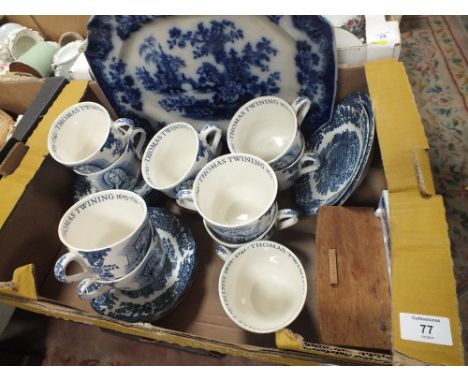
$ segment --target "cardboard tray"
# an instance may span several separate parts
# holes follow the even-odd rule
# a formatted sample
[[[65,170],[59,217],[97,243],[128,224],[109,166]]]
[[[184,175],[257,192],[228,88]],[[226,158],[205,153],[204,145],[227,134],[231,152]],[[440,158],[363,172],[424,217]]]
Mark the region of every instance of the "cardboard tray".
[[[355,91],[369,91],[374,104],[380,150],[361,188],[365,196],[353,195],[358,200],[352,205],[376,205],[381,192],[386,185],[390,195],[390,217],[393,253],[392,276],[392,352],[344,348],[322,344],[319,337],[314,282],[314,249],[315,217],[302,218],[299,224],[278,234],[274,239],[291,248],[303,263],[308,277],[309,289],[306,305],[300,316],[289,328],[270,335],[257,335],[243,331],[228,319],[219,302],[217,284],[222,262],[214,253],[214,244],[208,237],[198,216],[181,211],[173,201],[163,197],[156,203],[182,216],[192,230],[197,244],[198,267],[191,287],[181,302],[171,313],[154,324],[132,324],[97,315],[87,304],[76,297],[74,284],[60,284],[53,276],[53,265],[64,250],[58,238],[57,227],[61,216],[72,203],[71,196],[73,173],[51,159],[47,152],[46,137],[51,123],[62,110],[81,100],[105,101],[95,84],[75,80],[66,86],[29,140],[29,149],[17,171],[11,176],[0,179],[0,194],[20,185],[25,192],[12,192],[0,208],[0,280],[6,281],[0,286],[0,301],[38,313],[101,327],[125,334],[174,345],[286,364],[463,364],[463,354],[451,257],[442,199],[434,193],[427,152],[427,143],[403,66],[393,60],[369,62],[365,67],[349,67],[340,69],[337,99]],[[400,336],[399,312],[436,315],[448,318],[453,342],[451,347],[404,340]],[[290,192],[279,194],[279,207],[294,206]],[[387,185],[382,182],[381,154]]]

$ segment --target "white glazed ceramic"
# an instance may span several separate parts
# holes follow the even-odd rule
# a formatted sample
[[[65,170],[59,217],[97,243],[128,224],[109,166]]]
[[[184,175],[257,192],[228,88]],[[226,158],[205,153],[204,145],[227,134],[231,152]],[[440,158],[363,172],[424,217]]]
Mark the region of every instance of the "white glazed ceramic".
[[[5,44],[8,45],[9,43],[9,36],[11,32],[24,28],[24,26],[20,24],[16,23],[6,23],[0,26],[0,42]]]
[[[39,42],[44,41],[44,38],[37,32],[25,27],[19,29],[15,29],[8,34],[8,44],[11,55],[16,60],[20,58],[26,52]]]
[[[177,122],[167,126],[158,132],[149,142],[143,155],[142,166],[142,173],[147,184],[171,197],[175,198],[179,190],[190,188],[195,177],[202,168],[216,156],[222,133],[216,125],[206,125],[198,132],[189,124],[182,122]]]
[[[264,230],[248,237],[242,236],[235,236],[228,234],[222,234],[213,231],[206,221],[204,221],[205,227],[212,238],[222,245],[227,245],[228,247],[235,246],[239,247],[239,246],[261,238],[274,226],[278,230],[282,230],[290,227],[294,225],[298,222],[298,212],[291,209],[284,209],[278,210],[278,206],[276,202],[273,207],[270,221]]]
[[[255,241],[239,248],[228,257],[221,271],[218,286],[221,303],[226,313],[232,321],[245,330],[257,333],[271,333],[286,327],[298,317],[304,305],[307,293],[307,286],[306,275],[300,260],[288,249],[282,245],[271,241]]]
[[[115,280],[101,280],[96,277],[89,277],[82,280],[77,287],[77,293],[80,298],[84,300],[90,300],[114,288],[127,291],[138,290],[150,284],[160,274],[164,267],[166,259],[166,254],[163,250],[160,239],[158,237],[157,233],[152,230],[152,233],[159,239],[152,242],[146,254],[137,267],[127,274]]]
[[[256,98],[242,106],[236,113],[230,122],[227,133],[227,143],[231,153],[245,153],[255,155],[266,161],[274,170],[279,170],[288,166],[297,159],[301,149],[302,139],[299,128],[311,105],[311,100],[300,96],[290,105],[281,98],[270,96]]]
[[[76,169],[73,170],[78,174],[85,177],[90,185],[94,190],[101,191],[115,189],[120,189],[133,190],[141,176],[141,162],[143,147],[147,133],[142,129],[138,128],[133,130],[133,134],[128,143],[124,151],[117,160],[108,166],[101,170],[83,173]]]
[[[115,162],[124,151],[133,132],[133,122],[127,119],[119,119],[113,122],[105,108],[95,102],[82,102],[67,108],[53,123],[48,136],[48,144],[49,152],[55,160],[64,165],[76,169],[82,173],[88,173],[102,169]],[[123,126],[129,126],[126,131]]]
[[[66,45],[60,48],[54,56],[52,66],[55,76],[62,76],[68,78],[70,69],[78,58],[80,54],[80,49],[84,42],[78,40],[69,43]]]
[[[85,53],[80,53],[80,54],[69,70],[69,71],[66,77],[72,80],[93,80],[88,62],[84,54]]]
[[[305,151],[305,143],[302,138],[301,152],[295,161],[287,167],[281,170],[275,171],[276,176],[278,181],[278,188],[280,192],[287,189],[293,185],[296,179],[303,175],[307,174],[317,169],[319,160],[317,155],[309,151]]]
[[[70,252],[61,257],[56,263],[54,272],[57,279],[62,282],[72,282],[88,277],[97,277],[102,280],[114,280],[127,274],[138,266],[150,247],[152,241],[159,241],[158,236],[151,232],[151,227],[148,216],[146,203],[141,197],[134,193],[126,190],[109,190],[93,194],[74,204],[63,216],[59,224],[58,232],[61,242],[67,247]],[[67,276],[66,269],[69,263],[74,261],[79,263],[83,267],[83,272]]]
[[[276,219],[274,219],[264,233],[253,239],[250,242],[258,240],[269,240],[272,238],[276,231],[282,230],[290,227],[294,225],[298,222],[298,215],[297,211],[289,209],[284,209],[279,211]],[[206,231],[212,239],[220,245],[216,248],[216,252],[224,261],[230,253],[243,245],[248,243],[239,243],[227,242],[215,234],[207,223],[203,220]]]
[[[277,179],[271,167],[263,160],[255,156],[247,154],[227,154],[210,162],[202,168],[195,179],[192,189],[179,191],[176,200],[180,206],[197,211],[216,233],[224,236],[237,237],[255,237],[264,232],[271,222],[274,210],[277,191]]]

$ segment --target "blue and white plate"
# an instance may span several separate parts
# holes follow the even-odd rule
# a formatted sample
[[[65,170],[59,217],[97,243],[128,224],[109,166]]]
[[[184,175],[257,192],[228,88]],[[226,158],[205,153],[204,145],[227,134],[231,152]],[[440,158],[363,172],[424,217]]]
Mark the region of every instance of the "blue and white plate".
[[[332,121],[314,134],[307,141],[307,149],[318,154],[319,168],[315,171],[299,178],[295,184],[295,198],[297,206],[307,215],[314,215],[318,213],[318,209],[323,205],[333,205],[342,204],[352,193],[361,182],[369,157],[374,139],[374,123],[371,103],[369,97],[362,93],[354,93],[336,105]]]
[[[306,137],[331,120],[335,96],[337,75],[336,56],[333,28],[325,17],[309,16],[93,16],[88,23],[88,44],[85,54],[96,79],[108,99],[119,116],[130,118],[149,132],[153,132],[162,126],[175,121],[184,121],[200,129],[205,123],[215,123],[226,131],[229,121],[241,105],[258,96],[274,95],[291,102],[299,96],[305,96],[311,99],[312,105],[302,127]]]
[[[148,208],[151,223],[159,235],[167,257],[162,273],[156,277],[152,283],[142,289],[134,291],[123,291],[115,288],[92,300],[91,305],[96,312],[119,320],[130,322],[153,322],[159,319],[173,309],[189,286],[195,267],[195,256],[196,246],[190,229],[174,214],[162,208]]]
[[[73,186],[73,197],[75,202],[80,200],[85,197],[91,194],[101,191],[92,186],[86,177],[81,175],[76,175]],[[137,183],[134,188],[130,190],[136,193],[148,202],[148,200],[158,194],[158,192],[152,188],[146,183],[141,175]]]

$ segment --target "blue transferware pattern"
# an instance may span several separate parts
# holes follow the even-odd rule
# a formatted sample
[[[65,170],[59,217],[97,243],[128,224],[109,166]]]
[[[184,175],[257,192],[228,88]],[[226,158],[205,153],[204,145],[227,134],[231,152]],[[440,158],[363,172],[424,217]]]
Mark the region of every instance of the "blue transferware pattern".
[[[216,236],[221,240],[228,243],[246,243],[253,240],[258,237],[267,230],[267,229],[272,223],[276,217],[278,212],[278,207],[276,203],[273,203],[272,207],[259,219],[252,223],[239,227],[218,227],[207,223]]]
[[[307,215],[314,215],[318,213],[318,209],[323,205],[331,205],[342,204],[358,183],[360,175],[367,163],[372,145],[374,134],[374,126],[368,115],[366,96],[361,93],[354,93],[338,104],[337,104],[332,121],[314,134],[306,142],[307,149],[318,155],[319,163],[318,169],[312,173],[300,177],[295,184],[295,197],[297,206]]]
[[[88,44],[85,54],[97,81],[117,113],[132,119],[149,133],[175,121],[183,121],[199,127],[201,121],[210,122],[215,121],[225,132],[230,119],[239,107],[255,97],[266,95],[276,95],[290,102],[301,95],[312,99],[312,107],[303,124],[303,130],[307,136],[331,120],[336,87],[336,54],[332,27],[326,19],[319,16],[123,16],[95,16],[88,22]]]
[[[195,253],[196,247],[191,231],[177,216],[162,208],[149,208],[148,212],[153,226],[161,238],[163,247],[166,253],[166,262],[162,272],[158,277],[154,278],[153,282],[140,290],[132,291],[122,291],[118,289],[113,289],[92,300],[91,305],[96,312],[119,320],[130,322],[153,322],[159,319],[173,309],[189,286],[195,266]]]
[[[91,194],[98,192],[99,190],[92,186],[85,176],[80,175],[76,175],[73,186],[73,198],[75,202]],[[131,191],[136,193],[148,202],[154,196],[159,193],[153,189],[149,185],[148,186],[141,175],[138,179],[137,183]]]
[[[286,168],[292,164],[299,156],[303,147],[303,141],[302,135],[299,130],[295,138],[293,143],[290,148],[282,157],[275,161],[270,164],[274,171],[279,171]]]
[[[153,239],[144,257],[141,261],[131,272],[127,273],[128,277],[115,279],[107,281],[93,277],[84,279],[77,287],[77,293],[80,298],[90,299],[89,293],[101,289],[100,294],[104,293],[112,288],[117,288],[121,290],[137,290],[142,288],[153,282],[153,280],[159,276],[165,264],[167,250],[163,250],[164,245],[157,234],[152,231]]]

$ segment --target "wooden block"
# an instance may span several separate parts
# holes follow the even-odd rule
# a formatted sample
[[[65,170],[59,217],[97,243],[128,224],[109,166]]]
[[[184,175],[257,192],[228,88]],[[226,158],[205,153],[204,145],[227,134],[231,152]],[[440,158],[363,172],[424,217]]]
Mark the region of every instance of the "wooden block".
[[[319,322],[321,339],[325,344],[353,347],[377,349],[391,349],[391,328],[390,287],[383,241],[379,219],[375,217],[373,208],[365,208],[337,207],[327,206],[320,209],[317,221],[316,252],[316,277],[319,314]]]

